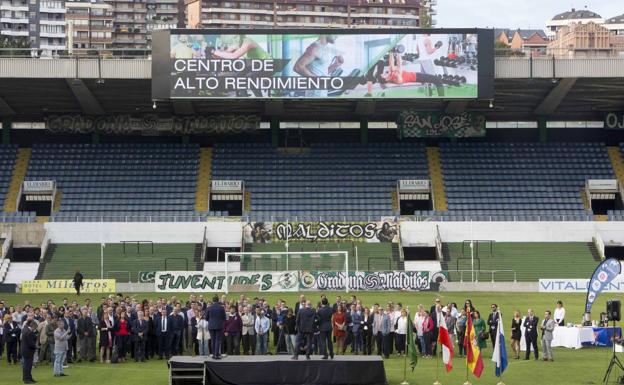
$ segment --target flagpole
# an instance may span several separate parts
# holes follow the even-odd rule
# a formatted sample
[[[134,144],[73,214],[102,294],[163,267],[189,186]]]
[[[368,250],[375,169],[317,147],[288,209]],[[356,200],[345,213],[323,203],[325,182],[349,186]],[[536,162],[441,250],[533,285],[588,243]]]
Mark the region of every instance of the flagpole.
[[[437,342],[436,355],[436,379],[433,385],[441,385],[441,383],[439,380],[439,359],[441,351],[440,340],[440,321],[436,315],[436,319],[438,330]],[[439,313],[440,316],[443,313]],[[437,312],[437,307],[436,309],[436,314]]]
[[[503,326],[500,311],[500,307],[497,312],[498,314],[499,323],[497,329],[497,341],[496,341],[499,347],[499,353],[500,351],[500,340],[505,337],[503,337],[500,333],[501,333],[500,328]],[[502,359],[501,362],[501,368],[498,385],[505,385],[503,381],[503,373],[504,371],[502,367]],[[498,354],[502,357],[502,352]]]
[[[463,385],[472,385],[470,381],[469,380],[469,373],[468,360],[468,356],[467,351],[465,353],[466,357],[465,361],[466,365],[466,380]],[[469,331],[467,327],[466,327],[464,339],[465,342],[467,337],[469,337]],[[467,317],[471,317],[471,313],[469,310],[467,313]],[[466,348],[464,345],[465,350],[467,350]]]
[[[407,380],[407,351],[408,343],[409,331],[406,331],[405,349],[404,360],[404,374],[403,381],[399,384],[402,385],[409,385],[409,383]],[[409,306],[406,307],[407,313],[407,319],[408,323],[407,328],[411,327],[410,323],[410,319]]]

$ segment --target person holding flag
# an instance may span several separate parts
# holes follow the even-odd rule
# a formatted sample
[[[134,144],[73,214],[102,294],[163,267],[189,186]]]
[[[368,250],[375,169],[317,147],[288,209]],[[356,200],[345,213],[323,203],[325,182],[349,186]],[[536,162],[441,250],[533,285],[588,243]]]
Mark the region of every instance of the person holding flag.
[[[499,309],[497,309],[498,317],[498,322],[497,331],[495,339],[494,349],[492,357],[492,362],[496,363],[495,368],[495,375],[501,379],[497,385],[504,385],[502,381],[502,375],[506,368],[508,363],[505,342],[503,326],[502,318]]]
[[[446,322],[444,317],[440,317],[439,323],[439,327],[438,342],[442,349],[442,358],[445,365],[446,371],[449,372],[452,370],[452,363],[454,355],[454,349],[452,341],[447,327]]]
[[[413,332],[414,328],[410,316],[409,307],[406,307],[407,317],[407,331],[406,342],[407,354],[405,354],[404,369],[404,376],[403,380],[402,385],[408,385],[407,378],[407,356],[410,355],[410,365],[412,372],[415,370],[418,361],[417,356],[417,349],[415,343],[415,338]]]
[[[472,318],[472,314],[468,310],[467,317],[467,322],[464,342],[464,346],[466,351],[467,378],[469,371],[472,372],[475,377],[480,378],[484,367],[479,345]],[[470,384],[466,378],[466,384]]]

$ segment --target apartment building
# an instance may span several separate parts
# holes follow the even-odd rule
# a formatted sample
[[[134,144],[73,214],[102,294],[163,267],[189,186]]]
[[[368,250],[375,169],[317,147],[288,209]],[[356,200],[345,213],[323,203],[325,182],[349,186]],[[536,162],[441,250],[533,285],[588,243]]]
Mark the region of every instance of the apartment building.
[[[49,51],[57,51],[66,49],[65,12],[65,0],[0,0],[0,36],[11,39],[27,40],[31,47]]]
[[[86,53],[89,49],[98,50],[103,50],[111,48],[113,43],[113,24],[114,18],[111,4],[92,2],[66,2],[67,13],[66,16],[68,32],[68,46],[71,45],[75,54]]]
[[[243,1],[223,0],[187,0],[187,27],[192,28],[275,28],[279,27],[286,28],[397,28],[433,26],[436,24],[432,17],[435,13],[436,0],[247,0]],[[420,22],[426,19],[426,23]]]

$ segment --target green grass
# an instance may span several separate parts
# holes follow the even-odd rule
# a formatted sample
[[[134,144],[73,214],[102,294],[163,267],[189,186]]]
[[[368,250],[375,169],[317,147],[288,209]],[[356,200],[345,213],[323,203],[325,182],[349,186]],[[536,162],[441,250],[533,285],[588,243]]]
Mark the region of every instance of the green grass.
[[[587,348],[579,350],[556,348],[554,354],[555,362],[551,363],[511,359],[503,380],[507,384],[547,384],[551,385],[584,384],[600,384],[610,358],[611,350],[604,348]],[[564,301],[568,313],[567,320],[571,322],[580,322],[585,300],[584,295],[564,295],[529,293],[430,293],[370,292],[372,293],[355,293],[368,305],[375,302],[384,303],[390,300],[399,301],[413,309],[418,303],[432,304],[436,296],[440,296],[444,301],[463,302],[465,298],[471,298],[478,309],[487,310],[491,302],[496,302],[502,307],[507,337],[512,309],[524,311],[531,306],[541,316],[546,309],[551,309],[558,298]],[[110,366],[99,364],[73,364],[65,371],[70,377],[64,380],[52,377],[52,368],[48,366],[37,367],[32,376],[42,384],[56,384],[60,383],[88,385],[111,384],[137,384],[166,385],[168,380],[166,364],[162,360],[139,364],[127,363]],[[408,381],[412,384],[432,384],[435,380],[436,359],[419,359],[418,365],[414,373],[408,372]],[[402,381],[404,362],[403,358],[394,356],[385,362],[386,374],[390,384],[398,384]],[[485,370],[480,380],[470,376],[470,381],[474,384],[497,384],[497,379],[493,376],[494,369],[491,360],[492,349],[490,344],[483,352]],[[444,384],[463,384],[466,374],[464,360],[454,359],[454,371],[449,374],[440,371],[440,381]],[[50,298],[59,302],[65,295],[40,295],[0,294],[0,298],[11,303],[28,299],[33,303],[39,303]],[[18,365],[8,367],[4,359],[0,364],[0,371],[2,375],[2,384],[19,384],[21,379],[21,369]],[[278,298],[282,298],[292,305],[296,300],[298,293],[270,293],[263,296],[272,303]],[[596,317],[607,298],[603,297],[597,302],[594,311]],[[134,295],[136,299],[157,298],[156,293]],[[186,298],[189,293],[167,293],[167,297],[175,294],[179,298]],[[313,300],[319,299],[319,293],[310,293],[308,297]],[[332,301],[337,294],[344,295],[345,293],[327,293]],[[90,295],[94,301],[99,295]],[[253,298],[258,293],[248,293]],[[237,292],[232,298],[239,297]],[[73,301],[74,296],[68,298]]]
[[[128,282],[128,276],[132,282],[137,282],[139,271],[178,270],[195,270],[195,244],[154,244],[154,254],[151,253],[151,244],[141,244],[138,250],[136,244],[127,244],[125,252],[122,245],[118,243],[106,244],[104,251],[104,278],[116,279],[120,282]],[[56,244],[52,246],[54,250],[50,261],[45,263],[41,279],[72,279],[75,270],[79,269],[86,278],[100,278],[101,261],[100,244]]]
[[[489,245],[485,243],[479,243],[479,253],[474,255],[480,259],[480,270],[512,270],[516,272],[517,281],[526,282],[535,282],[540,279],[555,278],[574,278],[591,276],[598,263],[593,257],[586,243],[580,242],[494,242],[492,256],[490,256]],[[464,254],[462,254],[462,242],[456,243],[447,243],[451,259],[448,265],[448,270],[470,270],[470,249],[468,243],[464,248]],[[515,275],[511,272],[500,272],[495,274],[495,281],[513,281]],[[479,277],[480,281],[491,281],[491,273],[482,273]],[[460,273],[451,273],[450,280],[455,281],[460,281]],[[470,272],[463,272],[464,280],[470,280]],[[474,269],[478,269],[476,260]]]

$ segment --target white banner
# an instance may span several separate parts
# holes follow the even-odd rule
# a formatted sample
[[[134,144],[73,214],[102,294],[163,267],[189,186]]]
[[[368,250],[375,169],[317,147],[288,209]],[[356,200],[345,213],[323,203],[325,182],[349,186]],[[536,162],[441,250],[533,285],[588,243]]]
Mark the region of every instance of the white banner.
[[[43,181],[23,181],[23,192],[26,193],[53,192],[54,188],[54,181],[50,180]]]
[[[539,292],[550,293],[587,293],[590,279],[539,279]],[[606,287],[602,292],[620,293],[624,293],[624,275],[619,275],[609,284]]]
[[[154,282],[156,292],[221,292],[225,291],[226,285],[225,272],[175,271],[162,271],[155,273]],[[282,272],[232,272],[228,274],[228,287],[229,291],[247,291],[270,292],[298,291],[298,271],[284,271]]]
[[[216,192],[242,192],[242,180],[212,180],[211,185],[211,191]]]
[[[586,181],[590,192],[599,191],[613,191],[618,189],[617,184],[617,179],[590,179]]]
[[[399,180],[399,191],[430,191],[430,180]]]

